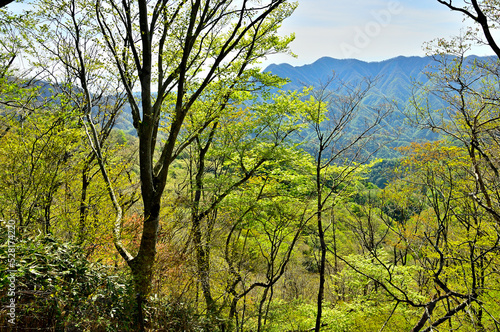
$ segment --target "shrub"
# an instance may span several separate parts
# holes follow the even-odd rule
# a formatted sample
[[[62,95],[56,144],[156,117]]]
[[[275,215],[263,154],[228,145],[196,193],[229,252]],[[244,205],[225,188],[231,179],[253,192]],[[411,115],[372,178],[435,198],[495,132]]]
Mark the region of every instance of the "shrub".
[[[0,296],[0,321],[7,322],[7,305],[12,297],[8,293],[10,283],[9,278],[15,276],[16,329],[33,328],[72,331],[124,331],[133,330],[133,304],[129,283],[125,275],[112,275],[118,272],[105,265],[89,262],[81,248],[73,244],[59,242],[50,237],[30,237],[19,240],[15,245],[16,264],[17,272],[7,274],[8,241],[6,227],[2,227],[0,234],[0,270],[4,272],[0,274],[1,291]]]

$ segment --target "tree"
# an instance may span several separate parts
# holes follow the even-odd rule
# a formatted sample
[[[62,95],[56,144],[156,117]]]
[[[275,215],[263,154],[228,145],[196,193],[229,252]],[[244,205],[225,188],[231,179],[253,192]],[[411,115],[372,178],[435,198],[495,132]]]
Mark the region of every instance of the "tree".
[[[453,0],[437,0],[438,2],[452,10],[464,14],[466,18],[472,19],[475,24],[479,25],[479,29],[469,29],[469,36],[473,38],[477,43],[489,45],[498,58],[500,58],[500,49],[492,33],[499,22],[498,11],[498,6],[499,4],[497,0],[486,0],[480,1],[476,0],[466,1],[454,1],[463,4],[460,6],[455,5]],[[484,41],[481,37],[481,34],[485,39]]]
[[[26,78],[27,74],[14,67],[14,60],[27,50],[27,44],[20,29],[28,25],[29,19],[12,16],[2,10],[1,15],[0,32],[2,36],[0,43],[0,81],[2,113],[0,138],[2,142],[1,158],[4,166],[0,176],[3,187],[2,197],[3,201],[2,214],[16,220],[22,233],[29,231],[39,231],[49,235],[53,230],[52,221],[61,215],[53,209],[60,196],[63,184],[73,175],[71,167],[73,161],[71,157],[75,154],[80,138],[72,109],[48,96],[49,85],[44,82]]]
[[[97,163],[107,176],[110,171],[105,169],[109,163],[108,153],[112,154],[108,140],[125,102],[123,88],[109,64],[110,59],[105,57],[104,46],[98,42],[101,38],[92,5],[86,2],[70,1],[44,0],[33,4],[33,10],[26,14],[30,23],[19,28],[25,43],[30,46],[26,48],[33,73],[45,87],[43,94],[57,106],[63,107],[72,114],[75,127],[80,128],[84,137],[87,136],[95,150],[81,145],[78,149],[79,157],[74,167],[79,169],[81,181],[81,190],[77,193],[76,189],[73,194],[79,201],[78,222],[68,222],[78,229],[74,233],[82,245],[93,227],[89,224],[90,202],[97,194],[91,194],[93,187],[98,187],[99,182],[94,171]],[[126,201],[132,202],[136,200],[132,194],[113,206],[120,208],[130,206]],[[128,170],[122,169],[115,175],[108,175],[114,182]],[[105,196],[96,199],[92,204],[96,205],[105,200]],[[106,183],[105,188],[112,189],[111,183]],[[121,224],[120,219],[114,224]],[[99,219],[94,212],[94,218]],[[117,199],[111,201],[117,203]],[[93,242],[94,238],[88,242]]]
[[[15,69],[14,62],[25,48],[22,42],[16,27],[16,23],[23,24],[27,22],[23,18],[13,15],[4,10],[0,10],[0,89],[1,94],[0,103],[2,106],[2,116],[0,124],[1,128],[0,135],[0,139],[4,137],[9,131],[16,121],[16,116],[26,116],[34,111],[34,101],[36,98],[36,87],[30,84],[30,80],[23,80],[25,73]],[[12,110],[16,107],[16,111]]]
[[[401,177],[392,181],[384,190],[382,199],[390,199],[380,207],[379,218],[384,220],[386,228],[377,240],[377,246],[366,245],[367,257],[339,257],[343,262],[373,283],[375,289],[381,291],[394,306],[382,330],[399,306],[412,307],[420,312],[412,327],[412,331],[430,331],[446,324],[452,330],[464,323],[479,331],[498,329],[497,311],[499,306],[494,299],[498,282],[492,269],[498,259],[498,157],[498,71],[497,57],[482,62],[466,56],[470,43],[478,40],[477,31],[470,30],[466,35],[449,41],[441,39],[429,47],[436,61],[436,66],[426,73],[430,83],[420,87],[423,94],[413,96],[414,109],[408,115],[415,125],[440,133],[446,141],[437,143],[415,144],[400,150],[404,156],[396,171]],[[486,26],[479,24],[488,42],[492,42],[488,33],[496,19],[494,1],[469,2],[462,8],[452,5],[452,1],[439,1],[450,8],[471,14],[479,22],[489,22]],[[444,107],[437,110],[434,106],[437,99]]]
[[[237,90],[231,92],[231,102],[220,104],[220,98],[205,98],[193,105],[192,112],[187,121],[189,130],[184,135],[195,138],[193,143],[188,149],[187,168],[189,172],[188,196],[190,200],[193,249],[196,253],[198,276],[205,300],[207,311],[210,317],[216,317],[218,309],[212,293],[210,275],[212,238],[214,229],[218,222],[219,206],[224,203],[227,197],[260,174],[269,164],[285,158],[283,150],[291,145],[289,137],[301,126],[299,121],[303,106],[298,93],[284,93],[271,96],[265,93],[269,88],[258,81],[251,84],[240,83]],[[214,121],[206,133],[195,134],[207,121],[207,116],[213,117]],[[255,79],[260,76],[263,81],[269,80],[268,74],[254,73]],[[221,91],[225,93],[224,88],[218,88],[214,91],[210,91],[210,95],[216,95]],[[255,94],[250,102],[241,98],[248,98],[249,90]],[[257,101],[257,91],[264,101]],[[249,106],[237,106],[246,102]],[[216,111],[206,111],[214,107]]]
[[[13,2],[15,0],[4,0],[0,1],[0,8],[4,7]]]
[[[227,235],[224,251],[224,257],[229,275],[227,282],[227,291],[230,295],[230,316],[236,319],[236,329],[243,331],[245,326],[245,319],[257,321],[253,325],[259,331],[266,330],[272,301],[279,296],[277,284],[289,268],[290,261],[295,254],[303,231],[311,218],[307,218],[308,204],[305,193],[299,189],[295,191],[290,190],[290,184],[301,184],[305,177],[299,173],[294,173],[301,169],[288,163],[303,160],[304,156],[290,151],[289,159],[274,162],[264,169],[234,198],[239,204],[232,207],[231,211],[236,217]],[[247,298],[253,300],[256,308],[252,311],[246,303],[242,307],[237,304],[241,300],[247,303]]]
[[[404,181],[416,192],[422,192],[426,207],[419,215],[414,216],[405,224],[392,224],[391,229],[410,252],[413,263],[422,268],[430,285],[422,285],[428,298],[410,304],[424,310],[421,317],[414,326],[413,331],[429,330],[446,322],[453,326],[454,316],[465,310],[471,310],[472,323],[478,326],[480,330],[490,329],[491,323],[497,324],[494,317],[485,319],[482,314],[496,310],[494,303],[489,301],[490,293],[487,288],[494,280],[490,271],[493,263],[498,259],[497,255],[499,240],[496,226],[492,217],[485,211],[467,194],[474,185],[474,177],[468,170],[468,158],[466,149],[461,147],[447,146],[441,142],[420,145],[416,144],[402,150],[405,156],[403,161]]]
[[[316,206],[314,214],[317,222],[317,228],[320,251],[320,256],[318,264],[319,278],[315,332],[320,331],[326,276],[328,246],[325,239],[325,231],[330,227],[335,228],[334,221],[327,225],[324,219],[327,211],[332,209],[338,199],[348,186],[363,163],[367,162],[372,155],[364,149],[375,133],[380,130],[379,123],[390,114],[390,107],[382,106],[373,108],[369,118],[362,119],[360,128],[353,129],[353,122],[357,119],[362,108],[362,103],[372,86],[372,81],[367,79],[356,85],[338,83],[336,90],[330,90],[329,86],[334,84],[334,76],[329,81],[313,91],[306,119],[311,133],[311,137],[308,143],[314,157],[315,170],[314,174]]]
[[[499,214],[500,208],[498,161],[498,135],[500,126],[498,84],[499,75],[498,64],[500,52],[492,33],[498,23],[498,1],[471,1],[458,5],[453,1],[437,1],[452,10],[460,12],[473,21],[477,28],[470,28],[464,35],[450,40],[440,39],[428,45],[428,50],[436,60],[435,70],[428,72],[429,84],[422,88],[423,94],[414,98],[412,120],[418,126],[428,128],[441,134],[459,153],[447,170],[448,174],[441,172],[428,172],[426,186],[430,191],[429,195],[435,199],[428,204],[433,208],[437,224],[432,232],[428,231],[424,237],[433,247],[439,258],[435,263],[434,282],[445,294],[438,294],[429,302],[425,313],[414,327],[414,331],[422,330],[427,321],[430,326],[425,331],[447,321],[451,326],[453,317],[464,310],[470,311],[472,320],[479,330],[489,330],[488,324],[498,329],[498,321],[492,316],[492,324],[488,316],[494,306],[486,300],[490,295],[487,289],[495,284],[495,280],[488,278],[490,264],[497,259]],[[467,56],[472,44],[487,44],[496,55],[483,61]],[[449,306],[446,314],[436,320],[432,315],[436,304],[444,300],[449,301],[449,297],[462,298],[454,308]],[[462,272],[460,285],[448,284],[449,267],[460,264]],[[433,99],[441,100],[445,106],[436,110],[429,101]],[[452,241],[457,241],[456,247],[467,251],[449,251]],[[441,159],[435,154],[436,161]],[[440,174],[438,183],[436,174]],[[432,164],[426,160],[426,165]]]
[[[97,18],[108,50],[112,57],[126,91],[132,111],[133,121],[139,140],[139,163],[144,220],[141,241],[137,254],[133,257],[117,238],[115,244],[120,254],[130,267],[135,281],[138,307],[138,320],[144,324],[143,305],[147,298],[156,248],[162,195],[167,181],[169,167],[185,148],[194,141],[197,134],[179,142],[179,136],[194,103],[200,98],[209,85],[220,82],[230,86],[241,77],[250,66],[267,54],[278,51],[284,51],[291,38],[277,38],[276,30],[280,24],[292,11],[294,6],[283,0],[262,2],[245,0],[241,2],[228,1],[157,1],[153,3],[143,0],[136,2],[125,1],[119,4],[102,0],[96,3]],[[163,123],[166,123],[166,142],[161,147],[158,134]],[[203,132],[212,123],[211,118],[198,132]],[[137,84],[140,89],[140,98],[133,91]]]
[[[51,224],[54,218],[53,208],[64,183],[74,174],[71,168],[72,161],[70,157],[78,150],[77,145],[80,141],[80,133],[74,125],[74,118],[68,117],[63,110],[56,110],[52,105],[48,107],[37,107],[27,116],[23,115],[13,118],[9,123],[9,130],[2,139],[2,147],[0,151],[0,158],[3,166],[0,172],[0,182],[2,186],[2,214],[4,218],[12,218],[18,222],[20,232],[25,234],[29,231],[35,232],[40,231],[45,234],[50,234],[52,230]]]
[[[434,73],[429,73],[428,77],[433,83],[432,88],[424,90],[429,95],[433,95],[442,100],[449,106],[441,111],[445,117],[440,119],[433,116],[434,110],[428,108],[418,101],[415,103],[418,115],[415,122],[444,134],[455,139],[466,147],[470,159],[472,171],[476,180],[476,187],[471,193],[471,197],[500,223],[500,194],[498,187],[500,179],[498,158],[497,160],[500,128],[500,117],[498,110],[500,99],[497,84],[500,74],[498,67],[500,51],[492,33],[499,22],[499,5],[497,1],[479,1],[474,0],[462,7],[455,6],[452,1],[438,1],[449,8],[464,14],[480,26],[480,30],[470,29],[464,37],[457,37],[450,41],[442,39],[438,40],[436,45],[429,45],[429,51],[436,55],[438,70]],[[489,45],[496,55],[491,61],[474,61],[466,57],[470,42]],[[485,37],[485,42],[481,37],[481,33]]]

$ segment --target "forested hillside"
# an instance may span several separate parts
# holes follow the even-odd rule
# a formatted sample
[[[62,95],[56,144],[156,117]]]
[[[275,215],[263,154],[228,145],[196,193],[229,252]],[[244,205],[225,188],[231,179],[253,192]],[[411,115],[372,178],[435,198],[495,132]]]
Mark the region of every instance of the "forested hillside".
[[[401,57],[377,63],[323,58],[308,66],[273,65],[264,70],[257,63],[270,54],[288,52],[293,36],[281,36],[278,29],[298,5],[284,0],[252,1],[116,1],[35,0],[21,14],[0,9],[0,331],[218,331],[223,332],[386,331],[500,331],[500,126],[499,67],[500,52],[491,33],[499,25],[500,9],[494,1],[473,1],[460,9],[445,1],[439,3],[474,19],[480,29],[468,31],[468,38],[441,39],[428,45],[429,57]],[[484,58],[470,57],[468,44],[484,39],[496,56]]]
[[[289,90],[301,90],[305,87],[310,86],[318,87],[334,78],[331,90],[341,89],[343,84],[362,84],[364,80],[369,79],[374,81],[373,86],[362,101],[363,109],[360,114],[359,122],[365,117],[371,117],[370,108],[376,105],[392,103],[393,113],[385,119],[383,125],[386,130],[386,135],[393,139],[388,148],[408,145],[412,142],[423,142],[440,139],[438,133],[412,125],[410,117],[414,109],[413,97],[421,95],[433,84],[426,73],[432,73],[438,70],[436,58],[440,58],[442,55],[422,57],[398,57],[378,62],[366,62],[354,59],[336,59],[324,57],[311,64],[297,67],[286,64],[270,65],[263,71],[275,74],[290,81],[282,88]],[[497,61],[492,57],[479,57],[472,55],[465,59],[466,64],[472,64],[476,61],[489,62]],[[430,101],[435,109],[444,108],[448,106],[444,100],[435,96],[430,96]],[[385,158],[397,157],[400,156],[391,149],[384,149],[376,155]],[[355,123],[351,130],[358,130]],[[450,53],[444,57],[454,57]],[[382,138],[380,144],[384,143]]]
[[[401,103],[406,103],[412,91],[412,86],[413,82],[419,82],[424,83],[429,79],[422,73],[426,70],[431,70],[435,64],[432,57],[407,57],[401,56],[378,62],[366,62],[354,59],[337,59],[326,57],[321,58],[311,64],[298,67],[294,67],[287,64],[273,64],[263,70],[291,80],[285,87],[291,89],[301,89],[304,85],[308,86],[311,85],[315,86],[322,81],[326,81],[334,72],[337,78],[345,82],[362,80],[367,77],[379,78],[376,90],[387,95],[391,95]]]

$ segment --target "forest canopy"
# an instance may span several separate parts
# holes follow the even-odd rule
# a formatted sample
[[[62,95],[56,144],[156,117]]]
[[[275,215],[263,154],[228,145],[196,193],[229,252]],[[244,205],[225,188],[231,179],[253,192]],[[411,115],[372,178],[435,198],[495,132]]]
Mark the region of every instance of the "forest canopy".
[[[500,16],[498,1],[436,1],[469,20],[475,27],[455,38],[430,41],[426,46],[434,65],[421,73],[426,83],[416,83],[404,109],[388,96],[379,96],[377,76],[344,81],[334,73],[325,81],[295,89],[284,89],[289,80],[260,69],[261,62],[272,53],[289,53],[294,36],[280,34],[281,25],[301,3],[279,0],[178,0],[138,1],[34,0],[23,13],[13,14],[7,6],[0,10],[0,330],[45,329],[65,331],[500,331],[500,147],[499,49],[493,36]],[[427,138],[404,145],[392,126],[396,114],[405,118],[405,126],[430,133]],[[476,44],[488,44],[495,56],[487,58],[470,58],[470,46]]]

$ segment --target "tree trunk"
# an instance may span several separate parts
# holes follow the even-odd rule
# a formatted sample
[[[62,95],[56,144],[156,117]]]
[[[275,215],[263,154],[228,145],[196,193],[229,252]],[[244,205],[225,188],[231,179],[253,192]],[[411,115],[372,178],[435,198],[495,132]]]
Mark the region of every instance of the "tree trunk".
[[[322,222],[322,215],[320,211],[318,214],[318,232],[320,243],[320,255],[321,253],[319,268],[319,278],[320,276],[317,303],[317,312],[316,321],[315,332],[319,332],[321,327],[322,305],[324,297],[325,279],[326,255],[326,244],[325,240],[323,227]]]
[[[326,256],[326,247],[325,236],[322,221],[322,214],[323,206],[321,188],[322,190],[321,181],[321,149],[317,161],[316,179],[317,193],[317,217],[318,235],[320,242],[320,251],[319,274],[320,279],[317,300],[317,312],[316,319],[315,332],[319,332],[321,327],[322,310],[322,306],[324,295],[325,276]]]
[[[82,172],[82,186],[80,199],[79,216],[78,243],[81,244],[83,243],[85,236],[85,223],[88,209],[87,208],[87,190],[90,183],[88,176],[88,167],[85,167]]]
[[[258,323],[257,332],[261,332],[262,328],[262,324],[263,308],[265,303],[267,299],[267,295],[269,290],[269,287],[266,287],[264,290],[261,300],[259,304],[258,315]]]
[[[206,245],[203,243],[201,231],[201,221],[197,216],[193,216],[193,240],[195,247],[198,271],[198,275],[206,305],[208,316],[212,318],[216,315],[216,309],[215,302],[211,294],[210,279],[210,261],[208,248],[205,248]]]
[[[134,283],[136,303],[136,321],[138,324],[140,331],[145,331],[147,327],[145,321],[145,310],[152,281],[152,275],[155,257],[156,253],[157,233],[159,222],[159,209],[156,209],[156,213],[150,215],[144,222],[144,227],[142,235],[141,244],[139,251],[136,257],[128,262],[128,264],[131,269]]]

